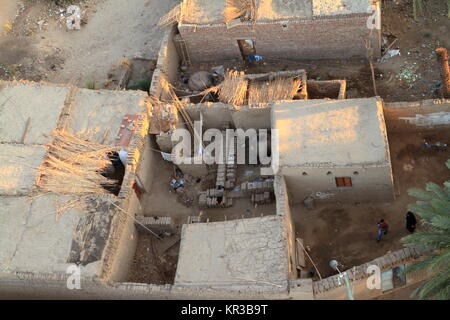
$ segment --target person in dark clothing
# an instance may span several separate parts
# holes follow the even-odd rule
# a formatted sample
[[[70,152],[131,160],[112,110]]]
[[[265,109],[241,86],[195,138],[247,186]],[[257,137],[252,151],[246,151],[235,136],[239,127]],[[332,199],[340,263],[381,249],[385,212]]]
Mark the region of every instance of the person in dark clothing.
[[[406,227],[409,232],[412,233],[414,232],[416,227],[417,221],[415,215],[410,211],[408,211],[406,215]]]
[[[381,240],[382,238],[382,234],[387,235],[389,227],[388,223],[383,219],[382,219],[378,222],[377,227],[377,242]]]

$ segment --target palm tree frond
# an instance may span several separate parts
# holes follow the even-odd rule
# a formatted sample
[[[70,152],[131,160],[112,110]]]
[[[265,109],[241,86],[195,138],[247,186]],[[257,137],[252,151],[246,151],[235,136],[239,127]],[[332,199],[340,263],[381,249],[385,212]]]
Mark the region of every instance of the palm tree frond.
[[[435,183],[431,182],[428,182],[426,185],[426,190],[430,192],[433,192],[438,198],[442,200],[447,201],[449,200],[449,195],[443,190],[442,190],[440,186]]]
[[[416,203],[408,206],[409,210],[415,213],[421,217],[421,224],[425,227],[422,231],[406,236],[401,239],[405,246],[409,247],[416,246],[424,246],[433,251],[415,261],[406,267],[403,274],[411,274],[419,272],[425,272],[432,277],[427,280],[413,292],[412,296],[425,300],[431,299],[450,300],[450,180],[443,183],[443,188],[432,182],[427,183],[425,190],[417,189],[412,189],[408,190],[408,194],[419,199]],[[446,167],[450,169],[450,158],[446,163]]]
[[[431,200],[433,199],[433,195],[430,193],[418,188],[412,188],[407,191],[410,196],[423,200]]]

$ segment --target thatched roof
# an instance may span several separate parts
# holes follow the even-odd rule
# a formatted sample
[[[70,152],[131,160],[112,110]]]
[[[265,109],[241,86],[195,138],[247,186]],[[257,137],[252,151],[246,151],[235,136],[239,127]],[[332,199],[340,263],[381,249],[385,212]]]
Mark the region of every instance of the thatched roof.
[[[217,93],[221,102],[238,106],[246,105],[255,107],[281,100],[292,100],[302,88],[304,84],[300,74],[294,75],[295,72],[282,72],[274,74],[250,76],[238,71],[232,70],[225,73],[224,81],[217,86],[208,89],[202,92],[205,95],[212,92]]]

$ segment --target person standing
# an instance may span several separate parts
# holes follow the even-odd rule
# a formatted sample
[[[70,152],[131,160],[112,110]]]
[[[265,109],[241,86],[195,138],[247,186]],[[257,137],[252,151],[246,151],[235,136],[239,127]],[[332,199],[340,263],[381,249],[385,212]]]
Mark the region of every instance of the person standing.
[[[377,227],[377,242],[381,240],[382,238],[382,234],[387,235],[389,227],[388,223],[383,219],[382,219],[378,222]]]
[[[407,229],[410,233],[414,233],[416,227],[417,221],[415,215],[410,211],[408,211],[406,215],[406,227]]]

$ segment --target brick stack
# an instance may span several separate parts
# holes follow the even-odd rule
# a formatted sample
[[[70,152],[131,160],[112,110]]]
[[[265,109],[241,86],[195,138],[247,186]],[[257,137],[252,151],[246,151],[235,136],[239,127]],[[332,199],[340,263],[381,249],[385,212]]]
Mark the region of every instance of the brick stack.
[[[223,188],[225,187],[226,177],[226,166],[223,164],[219,164],[218,167],[217,171],[216,184],[216,188]]]
[[[136,223],[137,229],[141,231],[148,232],[142,226],[142,225],[154,232],[154,233],[159,234],[167,233],[171,234],[175,232],[175,225],[171,217],[156,217],[138,216],[136,220],[141,223]]]
[[[237,169],[236,160],[236,137],[232,137],[234,138],[229,141],[227,141],[228,145],[226,149],[227,154],[225,159],[226,165],[226,174],[225,189],[229,190],[234,188],[236,181],[236,167]]]
[[[252,194],[251,199],[252,203],[255,204],[261,205],[266,204],[270,204],[272,201],[269,190],[265,192]]]
[[[232,198],[227,196],[227,192],[225,190],[213,189],[209,189],[203,192],[200,192],[199,197],[199,206],[202,208],[224,207],[228,207],[232,206]]]
[[[201,223],[202,221],[201,217],[199,216],[189,216],[187,222],[187,224],[196,223]]]
[[[251,182],[245,182],[241,184],[241,190],[245,195],[249,196],[255,194],[261,194],[265,192],[269,192],[269,193],[273,192],[274,184],[273,180],[265,180],[267,181]]]
[[[236,162],[236,138],[234,137],[231,139],[226,139],[224,163],[217,166],[216,188],[205,190],[207,191],[199,193],[199,206],[203,208],[218,207],[228,207],[232,206],[232,198],[228,196],[228,192],[234,188],[236,183],[236,171],[237,167]],[[226,137],[226,128],[225,125],[222,131],[223,137]]]

